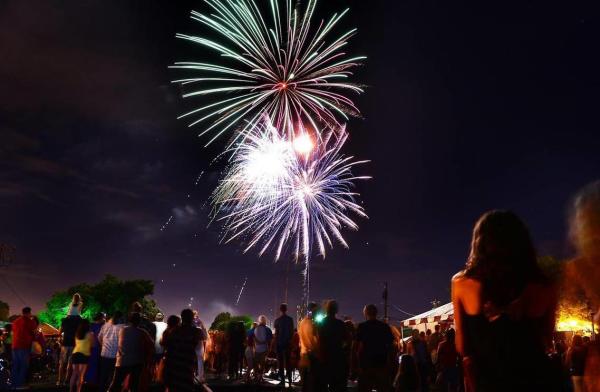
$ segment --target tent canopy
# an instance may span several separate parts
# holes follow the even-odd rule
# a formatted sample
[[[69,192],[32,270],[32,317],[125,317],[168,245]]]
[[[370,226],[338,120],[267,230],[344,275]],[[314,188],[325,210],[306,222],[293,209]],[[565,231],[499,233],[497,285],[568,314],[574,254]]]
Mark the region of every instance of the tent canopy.
[[[59,334],[59,330],[49,324],[45,323],[41,323],[40,326],[41,331],[44,336],[58,336]]]
[[[421,324],[430,323],[434,323],[442,321],[453,322],[453,317],[454,311],[452,303],[448,303],[446,304],[430,310],[426,312],[416,315],[408,319],[402,321],[400,325],[403,327],[413,326]]]

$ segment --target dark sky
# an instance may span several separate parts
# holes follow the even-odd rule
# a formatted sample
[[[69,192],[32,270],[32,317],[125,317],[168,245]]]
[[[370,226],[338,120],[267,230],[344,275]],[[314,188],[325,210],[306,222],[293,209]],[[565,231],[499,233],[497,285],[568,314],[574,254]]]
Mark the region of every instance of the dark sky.
[[[427,310],[432,299],[448,300],[449,279],[466,261],[472,224],[483,211],[494,208],[513,208],[530,226],[540,253],[568,257],[564,212],[572,192],[600,175],[598,123],[599,14],[584,2],[485,2],[467,7],[455,2],[323,0],[316,11],[319,18],[350,5],[351,11],[341,25],[360,29],[349,51],[369,56],[365,66],[357,71],[355,80],[368,86],[366,93],[356,100],[365,118],[350,120],[351,139],[346,151],[373,162],[359,171],[375,178],[359,187],[371,219],[360,222],[360,231],[348,234],[350,250],[336,249],[324,261],[314,260],[312,298],[339,298],[342,313],[357,317],[364,303],[380,303],[382,282],[389,281],[391,303],[412,313]],[[207,55],[201,48],[175,39],[175,32],[198,33],[200,27],[188,18],[190,9],[205,10],[202,1],[33,1],[11,0],[0,2],[0,241],[17,245],[17,256],[11,267],[2,269],[21,298],[39,310],[53,291],[82,281],[95,282],[108,272],[126,278],[146,278],[156,281],[155,298],[167,313],[176,312],[192,301],[209,320],[216,311],[232,307],[245,276],[249,282],[236,312],[271,314],[274,303],[281,300],[286,260],[274,266],[271,258],[242,253],[238,245],[219,245],[219,227],[207,227],[206,198],[218,181],[220,168],[208,166],[223,144],[204,149],[199,127],[191,128],[175,117],[202,102],[183,102],[178,87],[169,82],[178,76],[166,67],[177,60],[203,61]],[[290,305],[297,305],[301,292],[300,267],[290,269]],[[22,301],[2,283],[0,297],[17,309]],[[163,232],[159,230],[171,214],[175,218]],[[201,171],[207,171],[197,186],[193,183]]]

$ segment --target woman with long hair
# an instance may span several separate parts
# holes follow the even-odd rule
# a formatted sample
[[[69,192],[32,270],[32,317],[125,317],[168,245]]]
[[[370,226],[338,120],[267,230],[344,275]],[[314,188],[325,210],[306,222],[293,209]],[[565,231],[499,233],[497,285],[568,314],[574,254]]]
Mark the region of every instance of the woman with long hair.
[[[72,363],[72,372],[70,380],[70,392],[81,392],[85,375],[90,357],[92,348],[94,344],[94,335],[90,328],[90,323],[87,319],[82,319],[76,332],[75,339],[75,345],[71,359]]]
[[[82,311],[83,303],[81,295],[79,293],[75,293],[72,298],[67,314],[69,316],[74,316],[81,315]]]
[[[463,360],[466,392],[481,391],[551,391],[556,385],[548,372],[550,364],[545,350],[551,345],[557,302],[557,294],[554,285],[550,284],[538,266],[536,254],[528,229],[517,215],[509,211],[496,210],[485,213],[478,221],[474,227],[469,258],[464,269],[452,278],[452,294],[456,331],[456,347]]]

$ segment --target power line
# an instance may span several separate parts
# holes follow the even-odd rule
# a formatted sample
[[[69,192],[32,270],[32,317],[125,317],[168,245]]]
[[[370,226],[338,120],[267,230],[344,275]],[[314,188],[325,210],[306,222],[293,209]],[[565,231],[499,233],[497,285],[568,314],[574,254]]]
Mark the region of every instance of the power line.
[[[416,315],[409,312],[405,311],[397,306],[393,304],[391,304],[393,308],[400,312],[412,317],[413,316],[415,316]]]
[[[6,277],[5,275],[0,275],[0,276],[6,285],[11,291],[21,302],[24,306],[28,306],[26,302],[19,294],[9,282]]]

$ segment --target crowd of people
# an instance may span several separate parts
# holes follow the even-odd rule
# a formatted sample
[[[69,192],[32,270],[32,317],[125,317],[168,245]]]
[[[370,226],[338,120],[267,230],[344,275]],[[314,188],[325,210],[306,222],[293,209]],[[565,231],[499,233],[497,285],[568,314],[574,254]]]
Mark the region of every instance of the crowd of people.
[[[268,378],[276,380],[282,388],[300,385],[304,391],[344,391],[352,380],[359,391],[427,392],[431,390],[464,392],[551,391],[600,392],[600,348],[597,341],[576,334],[568,340],[554,332],[559,295],[574,287],[583,291],[592,309],[600,309],[600,182],[590,185],[576,196],[572,213],[571,230],[578,257],[566,263],[563,286],[549,278],[540,267],[529,231],[523,221],[512,212],[495,210],[485,213],[477,222],[473,230],[470,255],[464,268],[451,279],[454,326],[436,325],[433,331],[413,331],[406,339],[399,329],[379,319],[377,305],[364,306],[364,321],[357,324],[338,317],[339,307],[335,300],[308,304],[307,313],[296,326],[285,304],[280,305],[280,316],[271,323],[262,314],[250,327],[242,322],[230,322],[224,331],[208,331],[195,311],[187,309],[166,318],[160,313],[150,320],[138,302],[125,314],[116,312],[107,319],[101,312],[90,321],[80,317],[84,300],[76,293],[61,324],[57,385],[68,385],[71,392],[80,392],[84,383],[104,391],[147,391],[151,382],[161,385],[170,392],[189,391],[206,382],[206,371],[260,386]],[[39,322],[27,306],[3,336],[3,350],[12,362],[11,386],[19,389],[25,385],[32,356],[41,355],[47,343],[39,329]]]

